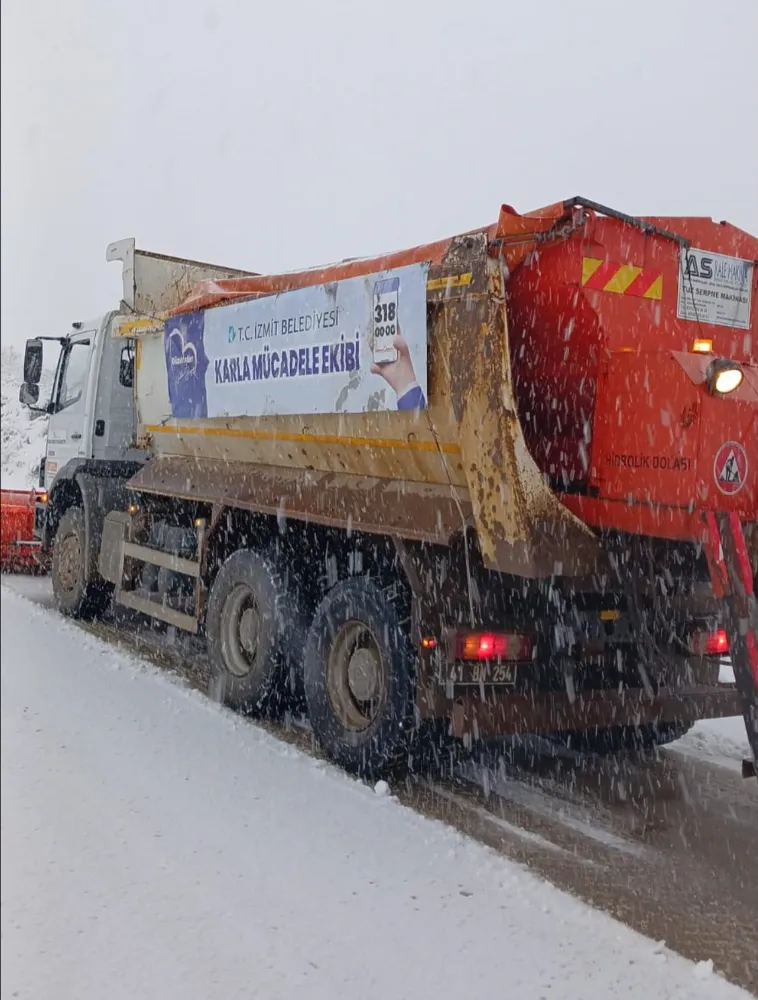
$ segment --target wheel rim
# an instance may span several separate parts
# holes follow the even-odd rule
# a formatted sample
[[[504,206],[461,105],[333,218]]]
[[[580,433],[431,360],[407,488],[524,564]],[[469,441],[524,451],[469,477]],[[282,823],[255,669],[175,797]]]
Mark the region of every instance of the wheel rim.
[[[69,593],[75,590],[79,582],[81,562],[81,544],[77,533],[73,532],[56,543],[55,550],[57,558],[57,575],[59,583],[62,589]]]
[[[228,597],[223,610],[221,625],[221,636],[225,663],[230,673],[238,677],[246,676],[260,668],[261,613],[253,592],[248,586],[241,584],[235,587]]]
[[[347,729],[358,732],[368,729],[378,717],[386,696],[386,669],[379,644],[370,628],[363,623],[354,621],[344,624],[338,631],[331,645],[327,662],[327,691],[332,708],[342,725]]]

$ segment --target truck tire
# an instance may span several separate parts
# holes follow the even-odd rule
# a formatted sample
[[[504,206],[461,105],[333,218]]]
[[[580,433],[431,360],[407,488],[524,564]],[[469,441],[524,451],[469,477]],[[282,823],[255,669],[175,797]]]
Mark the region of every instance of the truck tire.
[[[240,550],[231,555],[222,565],[211,588],[206,617],[206,629],[211,677],[211,696],[233,709],[253,712],[273,709],[283,695],[288,664],[292,651],[297,649],[297,620],[288,614],[288,596],[272,561],[251,550]],[[299,645],[302,650],[302,634]]]
[[[85,521],[84,511],[79,507],[70,507],[61,517],[57,527],[53,550],[51,572],[54,596],[59,610],[70,617],[86,619],[96,617],[104,611],[108,605],[113,588],[107,582],[93,578],[87,557]]]
[[[376,584],[361,578],[354,578],[337,584],[324,599],[317,611],[308,634],[304,659],[304,688],[311,724],[316,738],[332,759],[347,770],[369,777],[398,772],[407,766],[409,745],[413,732],[414,655],[406,632],[401,623],[398,602]]]

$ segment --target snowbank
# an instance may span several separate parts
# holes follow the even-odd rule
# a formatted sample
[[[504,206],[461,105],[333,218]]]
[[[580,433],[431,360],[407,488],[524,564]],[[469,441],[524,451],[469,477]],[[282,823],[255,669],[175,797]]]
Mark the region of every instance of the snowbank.
[[[697,967],[439,823],[425,819],[324,764],[305,756],[3,587],[2,649],[2,995],[98,998],[308,997],[312,1000],[489,996],[591,1000],[644,996],[649,1000],[720,1000],[747,996],[712,973],[706,954]]]
[[[0,431],[2,463],[0,481],[3,488],[27,489],[37,486],[40,462],[44,455],[47,424],[47,416],[32,417],[29,409],[19,402],[18,396],[21,383],[23,362],[21,354],[12,347],[2,348],[0,363],[1,377],[0,381],[1,397]],[[40,398],[45,400],[52,380],[52,373],[48,373],[42,384]]]
[[[744,722],[742,716],[725,718],[705,720],[697,723],[685,736],[671,745],[671,749],[694,755],[721,765],[740,770],[743,759],[751,759],[751,754]]]
[[[742,760],[752,758],[744,722],[742,716],[706,720],[696,723],[685,736],[671,744],[668,749],[695,756],[734,770],[741,770]],[[721,683],[734,684],[735,680],[731,664],[728,660],[722,662],[719,679]]]

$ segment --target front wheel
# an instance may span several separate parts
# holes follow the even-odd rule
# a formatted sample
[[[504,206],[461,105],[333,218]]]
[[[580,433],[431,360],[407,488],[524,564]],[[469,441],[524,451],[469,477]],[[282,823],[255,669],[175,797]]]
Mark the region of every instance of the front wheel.
[[[113,587],[101,579],[93,579],[87,559],[85,517],[82,507],[71,507],[63,514],[58,524],[54,543],[51,572],[54,596],[59,610],[70,617],[79,618],[93,618],[102,613],[108,604]]]
[[[357,577],[336,585],[321,603],[309,631],[304,658],[304,688],[311,724],[318,740],[333,760],[348,770],[369,776],[395,771],[406,763],[413,723],[414,658],[398,601],[374,583]]]

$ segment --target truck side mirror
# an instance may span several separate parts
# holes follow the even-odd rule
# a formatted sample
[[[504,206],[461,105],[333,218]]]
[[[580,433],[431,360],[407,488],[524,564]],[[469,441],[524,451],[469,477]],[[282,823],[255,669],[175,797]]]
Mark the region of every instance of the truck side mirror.
[[[35,408],[39,398],[39,384],[25,382],[20,386],[19,397],[19,401],[24,405],[31,408]]]
[[[42,372],[43,346],[42,341],[38,339],[31,339],[26,342],[23,368],[24,378],[24,383],[29,386],[38,386]]]
[[[133,346],[130,344],[123,347],[121,353],[120,360],[119,381],[121,385],[127,388],[133,388],[134,382],[134,365],[135,355]]]

